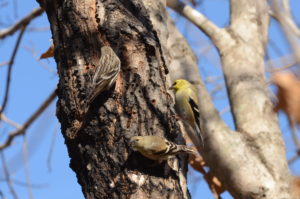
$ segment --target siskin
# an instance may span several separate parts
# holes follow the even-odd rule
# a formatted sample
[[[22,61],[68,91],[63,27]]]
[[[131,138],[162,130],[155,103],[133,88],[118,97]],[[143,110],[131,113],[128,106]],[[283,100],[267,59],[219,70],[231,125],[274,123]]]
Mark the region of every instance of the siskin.
[[[120,60],[111,47],[107,46],[103,46],[101,49],[101,56],[99,61],[99,65],[97,67],[92,81],[93,91],[88,101],[91,103],[94,99],[104,91],[105,91],[112,87],[114,84],[120,71],[120,67],[121,63]]]

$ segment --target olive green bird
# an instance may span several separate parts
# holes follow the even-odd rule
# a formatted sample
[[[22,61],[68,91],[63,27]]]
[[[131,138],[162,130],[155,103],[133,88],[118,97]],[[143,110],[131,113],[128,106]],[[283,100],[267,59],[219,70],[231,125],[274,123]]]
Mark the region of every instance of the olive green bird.
[[[196,87],[186,80],[182,79],[176,79],[171,88],[175,90],[175,107],[176,111],[182,119],[184,123],[190,125],[194,131],[194,132],[189,131],[189,129],[187,132],[189,136],[195,145],[197,146],[198,142],[203,148],[204,144],[203,139],[200,129],[200,120],[199,115],[200,117],[198,106],[198,100],[197,91]]]
[[[194,150],[184,145],[178,145],[163,138],[158,136],[135,136],[130,139],[131,146],[134,151],[138,151],[140,153],[144,156],[152,160],[159,161],[163,161],[168,159],[180,153],[185,153],[194,154],[195,156],[196,152]]]

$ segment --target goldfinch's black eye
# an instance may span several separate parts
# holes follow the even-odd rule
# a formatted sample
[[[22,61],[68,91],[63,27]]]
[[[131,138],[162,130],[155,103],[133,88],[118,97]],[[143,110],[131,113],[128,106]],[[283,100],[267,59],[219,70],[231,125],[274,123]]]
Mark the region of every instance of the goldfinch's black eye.
[[[174,86],[176,85],[176,82],[175,82],[171,85]]]

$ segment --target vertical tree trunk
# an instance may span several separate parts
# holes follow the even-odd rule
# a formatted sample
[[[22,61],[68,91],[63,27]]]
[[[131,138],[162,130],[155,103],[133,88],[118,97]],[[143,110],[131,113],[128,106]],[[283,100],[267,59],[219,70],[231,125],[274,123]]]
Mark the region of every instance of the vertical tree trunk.
[[[59,77],[58,92],[57,115],[62,126],[62,130],[71,160],[70,166],[76,173],[78,181],[81,185],[85,198],[189,198],[185,180],[186,162],[183,157],[167,163],[157,164],[130,150],[128,139],[135,135],[159,135],[180,143],[182,139],[179,127],[175,117],[172,97],[168,90],[169,86],[167,80],[168,72],[166,58],[163,53],[157,31],[153,27],[149,14],[141,0],[91,0],[87,1],[65,0],[47,0],[44,6],[50,22],[55,48],[55,59],[57,63]],[[115,87],[102,94],[91,104],[88,113],[83,112],[87,97],[91,92],[91,79],[100,58],[100,48],[105,45],[111,46],[121,60],[121,72],[117,80]],[[155,13],[163,21],[165,16]],[[159,2],[154,2],[159,7],[164,6]]]

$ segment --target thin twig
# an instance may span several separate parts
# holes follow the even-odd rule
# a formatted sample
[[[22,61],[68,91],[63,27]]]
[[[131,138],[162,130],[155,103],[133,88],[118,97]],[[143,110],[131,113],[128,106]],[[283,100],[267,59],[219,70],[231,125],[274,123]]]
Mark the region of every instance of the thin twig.
[[[47,184],[30,184],[30,186],[34,189],[44,189],[49,187],[49,185]],[[27,183],[22,181],[19,181],[14,179],[13,181],[12,179],[12,183],[18,186],[25,187],[27,186]],[[0,182],[5,181],[4,179],[0,179]]]
[[[51,164],[52,156],[53,152],[56,139],[58,129],[58,125],[54,130],[50,146],[48,155],[47,160],[48,171],[51,172],[52,169]]]
[[[49,32],[50,31],[50,27],[48,26],[44,27],[29,27],[27,30],[27,32]]]
[[[288,69],[296,65],[298,63],[291,63],[289,64],[288,64],[284,66],[277,68],[267,69],[267,72],[274,73],[284,70]]]
[[[299,160],[300,154],[300,150],[298,150],[296,154],[290,159],[289,158],[288,163],[289,165],[294,163],[298,158]]]
[[[2,121],[18,129],[21,128],[21,125],[11,120],[5,115],[2,113],[0,117]]]
[[[55,75],[56,76],[57,74],[56,70],[51,68],[50,66],[46,64],[42,61],[41,62],[40,56],[38,56],[33,44],[30,46],[32,46],[31,48],[26,46],[23,47],[25,50],[32,54],[33,58],[44,68],[49,72]]]
[[[292,17],[289,5],[289,0],[272,0],[271,2],[272,16],[281,26],[284,32],[294,54],[295,58],[298,63],[300,63],[300,49],[298,44],[299,42],[300,30]]]
[[[24,167],[25,176],[26,180],[26,185],[28,186],[26,186],[28,190],[29,198],[32,199],[33,199],[32,187],[31,186],[30,179],[28,159],[28,155],[27,140],[26,135],[24,135],[23,140],[23,144],[22,149],[23,153]]]
[[[18,18],[18,5],[17,0],[14,0],[13,5],[14,13],[14,17],[17,18]]]
[[[18,197],[15,190],[14,189],[11,178],[10,177],[9,171],[6,163],[4,153],[2,152],[0,152],[1,157],[2,165],[4,172],[6,181],[9,189],[11,193],[14,198],[14,199],[18,199]]]
[[[297,129],[296,124],[291,123],[293,124],[291,126],[291,130],[292,138],[294,143],[297,148],[298,151],[300,151],[300,142],[297,135]]]
[[[1,64],[0,62],[0,67],[5,66],[10,62],[2,62]]]
[[[0,118],[1,116],[1,115],[4,111],[5,110],[9,95],[10,85],[11,80],[11,76],[12,66],[13,66],[16,54],[19,47],[20,42],[22,38],[24,32],[26,28],[26,26],[24,25],[21,30],[19,35],[14,49],[8,65],[8,72],[6,82],[6,86],[4,98],[0,111]],[[0,119],[1,121],[1,117]]]
[[[229,105],[225,107],[220,111],[220,115],[222,115],[230,111],[231,109]]]
[[[56,94],[54,90],[50,95],[36,111],[22,126],[19,130],[18,128],[17,130],[10,133],[6,141],[1,145],[0,146],[0,150],[2,150],[7,147],[10,146],[14,138],[17,136],[24,134],[27,129],[38,117],[50,104],[55,98],[56,96]]]
[[[37,8],[35,9],[25,17],[12,26],[8,28],[1,31],[0,32],[0,39],[4,39],[6,36],[14,34],[15,32],[24,26],[26,26],[30,23],[32,19],[36,18],[36,17],[41,15],[44,11],[42,8]]]

